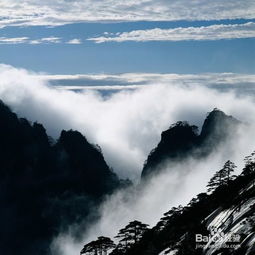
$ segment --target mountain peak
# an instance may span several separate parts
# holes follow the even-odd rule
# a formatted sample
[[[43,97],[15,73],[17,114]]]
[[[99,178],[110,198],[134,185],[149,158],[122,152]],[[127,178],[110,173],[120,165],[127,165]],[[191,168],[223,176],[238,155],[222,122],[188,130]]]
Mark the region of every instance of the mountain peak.
[[[167,158],[175,159],[184,157],[193,147],[198,139],[198,128],[195,126],[191,126],[188,122],[184,121],[178,121],[178,122],[170,126],[168,130],[162,132],[160,141],[158,145],[155,149],[151,151],[146,162],[145,161],[144,167],[142,173],[142,177],[152,174],[152,169],[156,168],[160,164],[164,162]]]
[[[223,142],[229,139],[235,132],[237,127],[241,122],[232,117],[227,115],[222,111],[214,107],[214,110],[208,113],[202,127],[200,135],[198,132],[198,127],[191,125],[184,121],[180,121],[170,126],[168,130],[162,132],[160,141],[156,148],[152,150],[145,163],[142,173],[142,177],[148,176],[158,170],[159,166],[167,160],[174,161],[180,159],[184,159],[190,156],[198,157],[207,156]]]
[[[68,146],[74,146],[74,145],[78,146],[82,146],[87,145],[89,144],[85,136],[84,136],[79,132],[74,130],[70,130],[66,131],[67,130],[62,130],[61,133],[60,137],[58,141],[58,143],[60,143],[64,144]]]
[[[238,124],[242,123],[230,115],[227,115],[222,111],[216,108],[214,108],[207,116],[203,124],[200,135],[201,139],[211,139],[224,140],[224,137],[228,136]]]

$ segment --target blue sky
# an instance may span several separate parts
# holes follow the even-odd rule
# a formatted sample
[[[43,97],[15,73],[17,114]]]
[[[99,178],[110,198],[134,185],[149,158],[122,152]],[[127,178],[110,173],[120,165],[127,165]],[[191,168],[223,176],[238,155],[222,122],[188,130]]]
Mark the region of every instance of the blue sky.
[[[39,72],[44,72],[52,74],[85,74],[108,73],[143,72],[164,73],[181,73],[227,72],[255,74],[255,8],[253,2],[248,0],[244,5],[234,0],[230,1],[231,7],[226,5],[226,10],[221,1],[217,0],[214,5],[207,4],[202,0],[196,1],[196,5],[184,0],[178,1],[172,6],[165,1],[137,1],[137,4],[130,0],[118,6],[110,8],[115,1],[103,0],[103,4],[87,1],[66,1],[57,1],[53,4],[48,1],[40,5],[39,1],[22,1],[10,0],[14,4],[9,6],[5,0],[1,12],[2,18],[0,22],[0,62],[6,64]],[[194,12],[188,12],[189,8],[194,8]],[[83,10],[87,11],[86,15],[82,16]],[[223,8],[221,13],[218,8]],[[176,13],[171,13],[172,8]],[[159,11],[153,11],[157,7]],[[128,12],[133,14],[128,16]]]

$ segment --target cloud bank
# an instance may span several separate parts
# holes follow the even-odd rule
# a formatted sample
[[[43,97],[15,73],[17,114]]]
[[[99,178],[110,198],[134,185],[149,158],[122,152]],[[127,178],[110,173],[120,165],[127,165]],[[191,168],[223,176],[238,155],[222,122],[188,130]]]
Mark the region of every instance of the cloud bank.
[[[78,90],[89,89],[93,90],[124,89],[139,88],[150,85],[161,84],[169,85],[170,84],[174,84],[182,86],[186,84],[193,85],[203,84],[205,86],[219,88],[223,87],[236,90],[238,89],[245,90],[249,88],[252,90],[255,86],[255,75],[251,74],[225,73],[213,73],[191,74],[148,73],[123,73],[121,74],[87,74],[65,75],[58,75],[36,74],[35,76],[44,82],[48,82],[56,88],[63,90],[69,90],[80,89]]]
[[[73,1],[65,0],[53,1],[47,0],[43,1],[35,0],[28,0],[24,1],[14,0],[2,0],[0,4],[0,16],[2,17],[0,21],[0,27],[11,26],[21,26],[26,25],[30,26],[41,25],[55,26],[69,23],[82,22],[93,22],[97,21],[101,22],[118,21],[165,21],[188,20],[211,20],[234,19],[255,19],[255,4],[253,0],[240,1],[236,0],[223,1],[221,0],[208,1],[204,0],[193,1],[185,0],[161,0],[157,1],[153,0],[141,0],[137,1],[129,0],[103,0],[99,1],[87,0],[79,0]]]
[[[199,41],[204,40],[215,40],[230,39],[251,38],[255,37],[255,22],[249,22],[244,24],[234,24],[222,25],[224,24],[198,27],[181,27],[170,29],[161,29],[159,28],[143,30],[135,30],[130,32],[126,32],[118,33],[113,35],[111,34],[108,36],[102,36],[88,39],[97,43],[110,42],[117,42],[134,41],[138,42],[153,41],[174,41],[195,40]]]
[[[122,177],[138,178],[144,161],[151,150],[159,141],[161,132],[177,121],[186,120],[193,124],[201,126],[205,113],[217,107],[242,120],[247,121],[254,116],[251,96],[241,96],[232,89],[238,84],[239,89],[245,84],[251,91],[254,87],[254,75],[217,74],[191,75],[151,74],[128,74],[116,75],[50,76],[32,73],[22,69],[18,69],[4,65],[0,65],[0,98],[22,117],[44,124],[50,135],[57,138],[62,129],[73,129],[81,131],[92,143],[98,144],[102,147],[104,155],[109,165]],[[51,84],[53,80],[64,81],[67,77],[71,78],[76,77],[86,79],[90,83],[99,81],[101,86],[104,82],[109,86],[114,80],[117,84],[122,80],[122,88],[119,92],[104,96],[96,90],[82,90],[78,93],[72,90],[57,89]],[[218,81],[216,87],[227,84],[231,87],[226,91],[211,89],[213,81]],[[129,86],[136,82],[136,88],[131,90],[125,88],[125,81],[129,81]],[[51,78],[51,83],[46,80]],[[241,79],[245,82],[250,82],[243,84]]]

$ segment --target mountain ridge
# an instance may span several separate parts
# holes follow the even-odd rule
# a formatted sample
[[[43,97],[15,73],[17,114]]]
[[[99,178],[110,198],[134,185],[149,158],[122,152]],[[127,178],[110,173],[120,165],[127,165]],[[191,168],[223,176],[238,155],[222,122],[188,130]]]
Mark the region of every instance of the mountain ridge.
[[[100,204],[104,196],[125,185],[110,168],[105,161],[101,151],[95,146],[89,143],[81,133],[71,130],[62,132],[58,140],[53,143],[42,124],[36,123],[32,124],[24,118],[20,118],[7,107],[1,100],[0,102],[0,201],[2,209],[0,211],[0,222],[2,227],[0,233],[0,248],[3,254],[10,255],[15,254],[18,249],[20,255],[26,255],[34,254],[43,255],[49,253],[51,239],[62,229],[68,228],[69,224],[80,222],[90,214],[94,208]]]

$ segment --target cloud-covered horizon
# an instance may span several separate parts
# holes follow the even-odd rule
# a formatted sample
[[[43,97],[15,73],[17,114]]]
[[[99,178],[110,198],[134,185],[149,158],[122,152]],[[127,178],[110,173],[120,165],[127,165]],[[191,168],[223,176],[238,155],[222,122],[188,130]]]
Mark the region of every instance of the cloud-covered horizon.
[[[200,84],[202,81],[206,81],[205,86],[219,86],[228,85],[234,89],[242,84],[244,89],[245,84],[250,84],[251,89],[255,82],[255,74],[225,73],[210,73],[188,74],[164,73],[129,73],[109,74],[105,73],[93,74],[67,74],[63,75],[59,74],[36,74],[35,76],[45,82],[49,82],[53,86],[59,89],[64,89],[68,90],[77,89],[112,89],[138,88],[141,86],[151,85],[159,83],[164,84],[177,83],[181,85],[185,84],[194,85]]]
[[[0,27],[13,26],[39,26],[37,25],[54,26],[82,22],[112,22],[116,21],[120,22],[131,21],[166,21],[189,20],[212,20],[235,19],[255,19],[255,3],[251,0],[242,1],[234,0],[224,1],[218,0],[212,1],[200,0],[196,1],[180,0],[169,1],[165,0],[156,1],[150,0],[143,0],[135,1],[131,0],[123,1],[105,0],[99,1],[87,0],[67,1],[69,0],[53,1],[26,0],[22,2],[18,0],[3,0],[0,5],[0,15],[2,18],[0,21]]]
[[[181,86],[190,85],[200,85],[222,91],[231,91],[238,95],[248,94],[255,95],[255,74],[225,73],[211,73],[189,74],[161,73],[121,73],[119,74],[86,74],[64,75],[58,75],[36,74],[36,77],[60,90],[81,91],[101,91],[104,95],[104,91],[106,94],[113,93],[124,90],[133,90],[140,89],[159,84],[163,85],[168,85],[173,84]]]
[[[94,43],[114,42],[118,42],[133,41],[137,42],[156,41],[186,41],[193,40],[197,41],[212,40],[232,39],[251,38],[255,37],[255,22],[248,22],[243,24],[225,24],[215,25],[196,27],[180,27],[168,29],[163,29],[159,28],[140,30],[135,30],[128,32],[123,32],[119,33],[111,34],[104,33],[104,36],[100,36],[92,38],[86,39],[96,42]]]
[[[139,178],[142,166],[148,154],[156,145],[159,141],[161,132],[177,121],[186,120],[193,124],[200,126],[205,117],[206,113],[217,107],[231,114],[244,121],[248,121],[253,115],[249,114],[252,110],[252,95],[249,90],[254,89],[254,75],[222,74],[181,75],[167,74],[132,74],[110,75],[103,74],[99,75],[76,75],[77,78],[87,78],[87,82],[99,81],[101,85],[105,82],[108,87],[114,80],[117,84],[122,80],[122,89],[105,97],[96,90],[83,89],[78,93],[72,90],[57,89],[51,83],[53,79],[73,78],[74,76],[59,75],[55,76],[39,74],[5,65],[0,65],[0,98],[22,117],[42,123],[46,128],[49,134],[57,139],[62,129],[73,129],[78,130],[84,134],[90,142],[101,146],[107,162],[121,177],[135,179]],[[242,81],[247,82],[248,92],[243,95],[234,91],[235,86],[242,87]],[[216,87],[228,85],[231,87],[227,91],[211,88],[214,83]],[[130,85],[135,84],[136,88],[132,90],[125,88],[125,82]],[[205,95],[210,95],[210,102]]]

